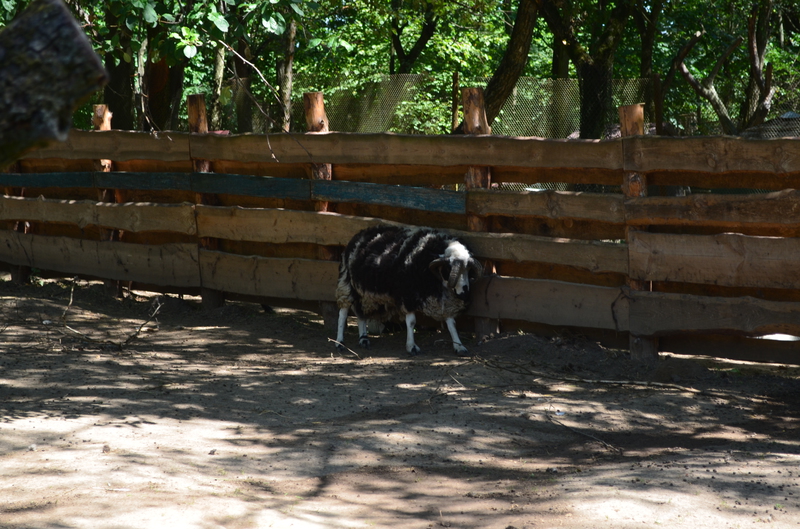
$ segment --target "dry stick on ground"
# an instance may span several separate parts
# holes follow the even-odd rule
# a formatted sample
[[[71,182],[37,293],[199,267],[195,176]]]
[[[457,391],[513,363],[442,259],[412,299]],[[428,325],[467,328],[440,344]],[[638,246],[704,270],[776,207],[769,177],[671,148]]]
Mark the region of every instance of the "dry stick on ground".
[[[545,412],[546,418],[551,422],[555,424],[563,427],[575,433],[586,437],[598,442],[608,449],[619,454],[623,453],[622,449],[604,441],[595,436],[581,431],[571,427],[553,418],[549,412]]]
[[[360,360],[361,358],[357,353],[340,342],[336,340],[329,338],[328,339],[329,342],[333,342],[335,345],[340,346],[345,349],[352,354],[358,359]]]
[[[100,345],[111,346],[115,347],[121,351],[134,340],[138,337],[145,326],[153,320],[163,306],[159,297],[155,298],[153,304],[155,307],[147,320],[140,325],[136,331],[128,336],[126,340],[119,342],[108,340],[99,340],[91,337],[67,325],[66,316],[74,301],[74,291],[77,278],[73,278],[71,287],[69,301],[60,318],[63,329],[56,329],[61,332],[88,342]]]
[[[474,361],[488,367],[508,371],[513,373],[534,376],[554,380],[570,382],[576,382],[589,384],[624,385],[633,386],[652,387],[664,389],[671,389],[688,392],[702,394],[707,392],[692,388],[675,384],[663,383],[647,381],[621,380],[587,379],[575,377],[565,377],[557,376],[540,371],[530,369],[523,365],[509,362],[504,365],[497,361],[488,360],[475,356]]]

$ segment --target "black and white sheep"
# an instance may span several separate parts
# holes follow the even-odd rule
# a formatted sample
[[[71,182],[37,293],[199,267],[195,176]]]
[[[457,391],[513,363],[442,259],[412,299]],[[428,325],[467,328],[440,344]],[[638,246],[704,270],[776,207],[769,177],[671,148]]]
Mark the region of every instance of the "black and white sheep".
[[[386,321],[397,318],[404,318],[407,330],[406,351],[413,356],[421,351],[414,341],[415,313],[420,312],[436,320],[445,322],[451,336],[455,352],[460,355],[467,355],[467,350],[461,342],[455,326],[455,317],[468,307],[470,274],[479,278],[483,269],[462,242],[453,236],[427,228],[413,228],[379,225],[363,230],[354,236],[345,249],[340,266],[336,295],[339,311],[337,346],[342,348],[347,317],[351,308],[358,318],[359,344],[368,348],[367,320]]]

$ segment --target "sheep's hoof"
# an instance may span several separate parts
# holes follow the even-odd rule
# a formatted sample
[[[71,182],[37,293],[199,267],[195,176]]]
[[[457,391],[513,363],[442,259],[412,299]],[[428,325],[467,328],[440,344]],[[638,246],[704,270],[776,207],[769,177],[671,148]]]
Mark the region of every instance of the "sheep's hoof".
[[[456,355],[462,357],[470,356],[470,354],[467,348],[462,345],[455,345],[454,350]]]
[[[370,342],[367,335],[363,335],[359,337],[359,345],[363,348],[369,349],[370,347]]]
[[[409,351],[408,349],[408,354],[411,356],[416,356],[421,354],[421,349],[416,345],[414,345]]]

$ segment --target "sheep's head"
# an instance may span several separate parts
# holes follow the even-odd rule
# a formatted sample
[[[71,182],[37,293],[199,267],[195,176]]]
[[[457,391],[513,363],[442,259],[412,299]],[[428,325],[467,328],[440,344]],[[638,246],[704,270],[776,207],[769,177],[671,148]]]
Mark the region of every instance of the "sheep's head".
[[[457,296],[463,297],[467,295],[469,291],[470,275],[474,281],[482,276],[482,266],[472,256],[463,244],[457,241],[451,241],[444,254],[430,264],[430,269],[442,282],[447,288],[454,291]]]

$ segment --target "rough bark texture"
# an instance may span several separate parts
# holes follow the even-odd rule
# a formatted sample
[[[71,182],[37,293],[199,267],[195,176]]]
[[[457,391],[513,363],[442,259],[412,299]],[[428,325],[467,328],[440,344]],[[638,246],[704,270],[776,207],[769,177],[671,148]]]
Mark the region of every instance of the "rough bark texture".
[[[508,45],[499,66],[488,83],[485,92],[486,117],[490,125],[500,111],[507,98],[513,91],[519,78],[522,74],[527,63],[532,40],[532,35],[538,16],[538,6],[536,0],[521,0],[512,32]]]
[[[391,58],[390,69],[390,74],[406,74],[411,73],[415,62],[418,58],[434,34],[439,20],[434,13],[433,4],[429,2],[424,3],[424,21],[419,36],[415,41],[410,50],[406,51],[401,40],[401,36],[403,32],[408,26],[408,22],[401,22],[399,16],[399,12],[402,2],[398,0],[392,0],[392,10],[396,13],[392,21],[392,30],[391,34],[392,48],[394,53]],[[395,69],[395,55],[400,65]]]
[[[538,0],[521,0],[515,21],[504,56],[487,85],[484,95],[486,117],[490,125],[496,118],[507,98],[513,91],[519,78],[522,74],[527,63],[532,41],[532,35],[538,16]],[[457,134],[465,133],[463,121],[453,132]]]
[[[296,21],[291,20],[283,38],[283,55],[277,64],[280,103],[281,109],[280,126],[282,132],[289,132],[291,125],[291,101],[293,81],[293,64],[296,45],[296,35],[297,25]]]
[[[53,140],[64,141],[71,126],[72,113],[79,100],[99,89],[107,82],[108,77],[100,60],[94,52],[88,40],[61,0],[36,0],[0,34],[0,138],[0,168],[13,161],[26,150]]]
[[[116,62],[116,54],[108,53],[105,57],[105,65],[109,75],[108,83],[104,91],[103,99],[108,108],[114,116],[113,125],[117,130],[133,130],[137,128],[135,97],[132,80],[137,73],[135,66],[132,61],[128,62],[123,60]],[[119,48],[126,50],[131,48],[131,34],[124,22],[117,18],[109,9],[105,15],[106,25],[113,36],[115,32],[119,42]],[[147,47],[144,43],[139,53],[146,55]],[[144,120],[144,112],[139,112],[139,119]],[[143,75],[143,71],[139,75]]]
[[[578,75],[580,85],[581,107],[581,126],[580,135],[581,139],[600,138],[604,128],[604,119],[612,104],[611,93],[614,53],[622,38],[625,27],[634,6],[633,0],[621,0],[613,8],[598,14],[601,18],[588,25],[591,29],[591,43],[588,49],[578,42],[578,20],[575,13],[580,11],[572,0],[539,0],[541,14],[557,40],[563,42]]]

